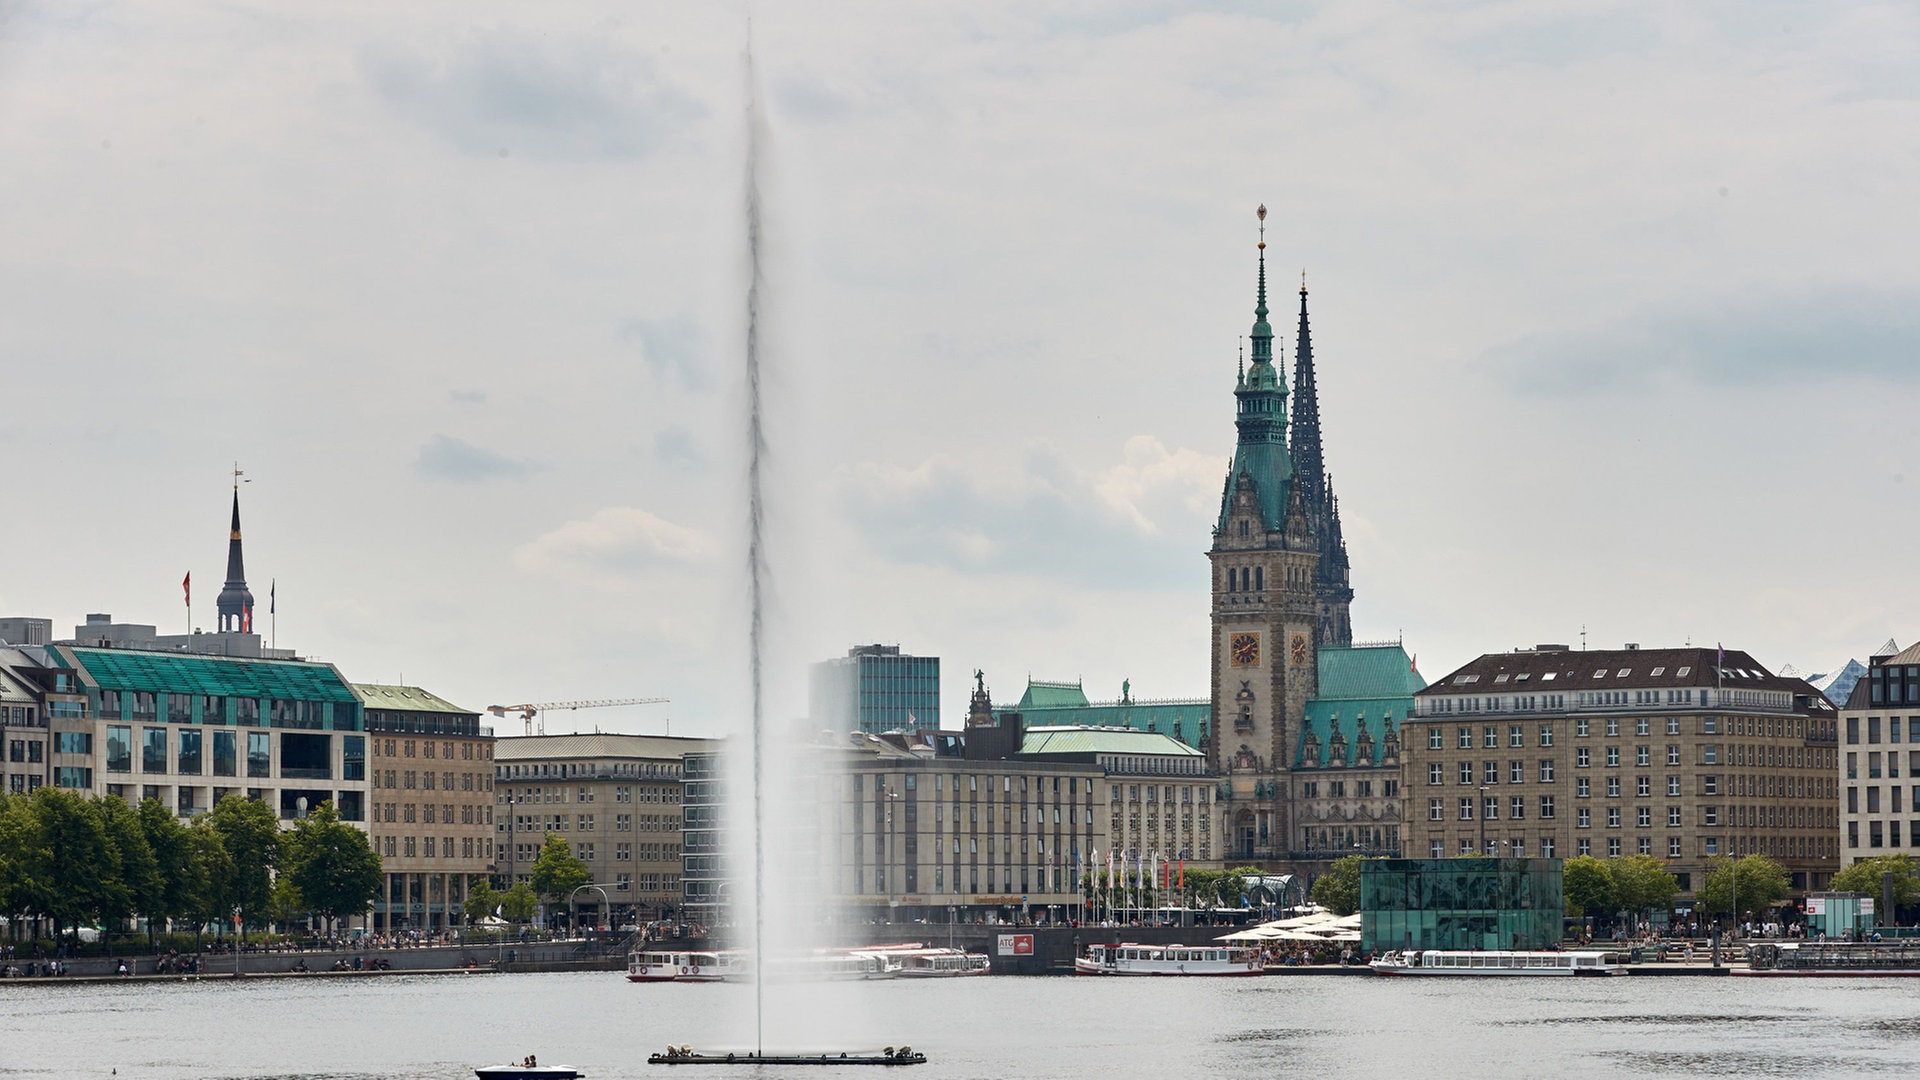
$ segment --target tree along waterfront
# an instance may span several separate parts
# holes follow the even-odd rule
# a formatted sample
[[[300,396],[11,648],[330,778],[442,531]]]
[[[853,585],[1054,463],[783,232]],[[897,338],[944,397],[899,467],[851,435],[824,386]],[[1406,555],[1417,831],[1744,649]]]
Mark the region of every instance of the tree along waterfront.
[[[79,944],[78,928],[96,924],[109,939],[135,919],[144,920],[149,948],[168,925],[200,936],[210,925],[223,931],[236,919],[242,932],[312,914],[331,921],[366,910],[381,883],[380,861],[363,832],[340,821],[332,805],[323,803],[285,833],[271,809],[258,800],[230,797],[185,825],[163,803],[148,799],[136,808],[117,796],[87,796],[46,786],[26,795],[0,795],[0,913],[8,917],[7,937],[18,943],[44,926],[71,948]]]

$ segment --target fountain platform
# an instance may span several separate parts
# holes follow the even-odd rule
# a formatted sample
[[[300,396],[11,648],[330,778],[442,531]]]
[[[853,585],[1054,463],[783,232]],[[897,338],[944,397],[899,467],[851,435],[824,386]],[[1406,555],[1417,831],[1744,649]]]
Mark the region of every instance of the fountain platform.
[[[927,1059],[925,1054],[904,1046],[897,1048],[889,1047],[880,1052],[796,1054],[774,1054],[747,1052],[702,1053],[683,1048],[670,1048],[667,1052],[651,1054],[646,1061],[654,1065],[767,1065],[790,1066],[844,1066],[853,1065],[898,1066],[923,1064]]]

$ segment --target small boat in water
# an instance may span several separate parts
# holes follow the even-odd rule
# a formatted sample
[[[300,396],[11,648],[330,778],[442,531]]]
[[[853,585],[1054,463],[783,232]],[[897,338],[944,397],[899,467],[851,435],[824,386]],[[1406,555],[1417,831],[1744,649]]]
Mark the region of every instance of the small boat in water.
[[[574,1080],[585,1075],[574,1068],[562,1066],[540,1066],[532,1063],[531,1057],[527,1063],[482,1067],[475,1069],[478,1080]]]
[[[1733,968],[1730,974],[1750,976],[1903,977],[1920,977],[1920,942],[1908,941],[1877,943],[1802,942],[1753,944],[1748,953],[1748,968]]]
[[[1535,951],[1416,950],[1388,952],[1368,964],[1375,973],[1389,975],[1449,976],[1604,976],[1629,974],[1621,954],[1601,951]]]
[[[1264,973],[1258,950],[1217,946],[1153,945],[1125,943],[1113,945],[1097,944],[1088,946],[1087,956],[1076,958],[1074,970],[1077,975],[1110,976],[1255,976]]]

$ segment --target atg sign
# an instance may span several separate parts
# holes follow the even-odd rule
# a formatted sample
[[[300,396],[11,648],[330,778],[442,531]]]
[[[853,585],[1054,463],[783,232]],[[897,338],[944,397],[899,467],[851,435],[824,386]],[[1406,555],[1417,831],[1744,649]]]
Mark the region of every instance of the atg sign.
[[[999,956],[1032,956],[1034,949],[1034,936],[1030,934],[998,934],[997,951]]]

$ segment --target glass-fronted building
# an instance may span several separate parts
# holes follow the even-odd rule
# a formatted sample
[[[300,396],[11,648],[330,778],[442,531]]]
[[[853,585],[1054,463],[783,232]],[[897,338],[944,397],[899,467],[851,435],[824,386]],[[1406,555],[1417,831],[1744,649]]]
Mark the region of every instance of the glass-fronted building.
[[[1421,860],[1387,859],[1364,861],[1361,871],[1362,948],[1369,951],[1396,949],[1488,950],[1542,949],[1556,945],[1563,937],[1564,901],[1561,859],[1461,858]]]
[[[837,731],[856,730],[872,733],[938,729],[940,725],[940,659],[903,654],[898,646],[873,644],[850,648],[846,656],[814,664],[810,674],[810,716],[816,725]]]
[[[73,716],[53,716],[55,784],[124,798],[133,803],[157,798],[186,818],[203,813],[222,797],[237,794],[267,802],[283,820],[294,820],[322,802],[332,802],[343,820],[361,825],[366,819],[367,749],[362,705],[345,679],[331,664],[57,645],[47,650],[56,667],[74,672],[74,688],[86,697]]]

